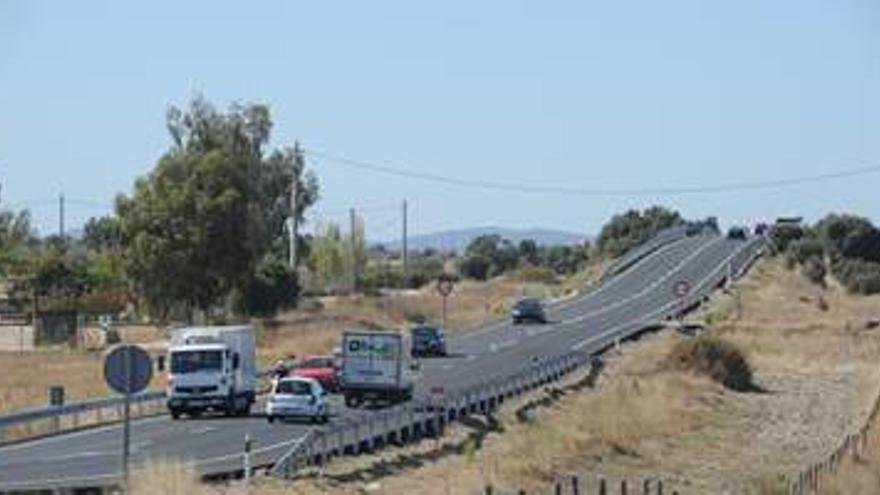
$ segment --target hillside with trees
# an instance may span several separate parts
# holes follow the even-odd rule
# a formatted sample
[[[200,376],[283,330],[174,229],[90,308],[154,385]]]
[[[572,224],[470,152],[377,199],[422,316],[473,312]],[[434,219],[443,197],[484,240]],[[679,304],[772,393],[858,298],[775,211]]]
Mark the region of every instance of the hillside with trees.
[[[790,268],[799,267],[808,278],[819,285],[824,285],[829,273],[836,279],[850,292],[862,294],[873,294],[880,293],[880,231],[868,218],[847,214],[835,214],[828,215],[813,225],[784,224],[775,226],[771,231],[771,236],[778,252],[785,256],[787,264]]]

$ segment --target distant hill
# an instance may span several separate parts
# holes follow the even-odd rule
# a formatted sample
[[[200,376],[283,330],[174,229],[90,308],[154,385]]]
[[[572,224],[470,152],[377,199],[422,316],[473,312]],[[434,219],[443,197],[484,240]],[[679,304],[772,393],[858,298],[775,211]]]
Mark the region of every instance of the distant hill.
[[[427,248],[432,248],[444,251],[453,251],[462,252],[470,241],[475,237],[486,234],[497,234],[516,243],[524,239],[532,239],[542,245],[571,244],[579,244],[590,237],[570,232],[550,229],[535,228],[531,229],[514,229],[490,226],[473,228],[450,230],[411,236],[408,241],[409,250],[419,250]],[[400,250],[401,244],[400,239],[388,242],[376,242],[392,250]]]

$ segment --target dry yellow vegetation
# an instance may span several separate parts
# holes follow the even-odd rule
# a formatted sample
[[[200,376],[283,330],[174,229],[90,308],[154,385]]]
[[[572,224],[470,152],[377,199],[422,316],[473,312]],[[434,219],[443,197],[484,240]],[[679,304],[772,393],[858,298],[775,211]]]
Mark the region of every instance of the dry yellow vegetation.
[[[403,328],[414,318],[422,317],[430,321],[439,322],[441,315],[441,301],[431,286],[421,289],[375,297],[360,296],[332,298],[305,301],[302,309],[289,312],[272,321],[260,322],[258,358],[263,365],[269,365],[277,359],[288,354],[302,355],[328,353],[339,343],[341,334],[345,329],[359,327]],[[45,405],[48,400],[48,388],[54,385],[64,385],[68,402],[108,395],[102,372],[103,352],[56,347],[21,353],[0,351],[0,413]],[[553,285],[522,282],[510,277],[501,277],[488,282],[465,281],[457,285],[448,302],[449,326],[453,332],[475,327],[489,320],[505,316],[514,299],[524,295],[554,298],[574,294],[577,288],[599,276],[601,266],[594,265],[582,273]],[[144,344],[153,354],[162,353],[167,331],[151,326],[122,327],[120,334],[125,341]],[[162,387],[162,378],[156,375],[152,387]]]
[[[707,322],[711,333],[745,351],[757,391],[735,392],[704,376],[671,368],[667,356],[686,337],[669,330],[646,336],[607,356],[606,367],[594,387],[558,395],[533,411],[531,421],[522,421],[515,413],[516,403],[506,405],[498,415],[499,428],[489,428],[477,419],[452,428],[452,433],[437,446],[432,442],[384,451],[375,455],[337,461],[320,480],[308,476],[286,487],[317,493],[475,493],[490,483],[501,489],[549,490],[551,484],[562,476],[578,474],[585,489],[593,489],[599,474],[616,485],[623,478],[634,484],[646,479],[663,479],[667,488],[686,493],[786,493],[779,475],[795,473],[827,455],[844,436],[862,425],[880,388],[880,330],[867,328],[866,322],[877,316],[880,298],[848,295],[836,285],[822,291],[773,259],[760,261],[750,274],[692,318]],[[865,486],[876,487],[876,475],[865,474]],[[834,493],[864,493],[847,488]],[[861,467],[870,474],[873,464]]]

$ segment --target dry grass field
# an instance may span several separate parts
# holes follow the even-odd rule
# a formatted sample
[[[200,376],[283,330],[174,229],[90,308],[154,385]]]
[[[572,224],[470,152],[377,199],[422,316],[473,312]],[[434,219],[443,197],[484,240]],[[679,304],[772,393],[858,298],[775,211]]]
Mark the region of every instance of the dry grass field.
[[[428,321],[440,322],[442,302],[431,286],[423,289],[374,297],[361,296],[333,298],[306,301],[302,308],[279,316],[276,320],[260,322],[258,326],[258,358],[264,366],[287,354],[302,355],[328,353],[338,344],[343,330],[353,328],[405,328],[414,318],[423,318]],[[57,347],[21,353],[0,352],[0,413],[44,405],[48,400],[48,388],[54,385],[64,385],[68,401],[76,401],[109,394],[102,375],[103,350],[90,351]],[[463,331],[490,320],[504,316],[515,299],[524,295],[553,298],[569,295],[584,284],[598,277],[601,267],[592,265],[589,270],[556,284],[531,283],[518,280],[514,277],[503,277],[487,282],[466,281],[458,284],[448,301],[449,332]],[[124,341],[140,343],[156,355],[164,349],[166,334],[162,329],[146,326],[124,327],[120,332]],[[156,375],[152,387],[162,387],[162,377]]]
[[[704,376],[669,366],[669,355],[685,337],[671,330],[645,336],[607,355],[606,366],[594,386],[573,389],[534,409],[529,422],[519,419],[516,402],[505,406],[496,418],[499,425],[490,428],[480,417],[456,427],[439,445],[429,442],[334,463],[320,479],[307,477],[284,487],[304,493],[414,493],[437,494],[478,493],[488,482],[500,489],[522,488],[546,493],[560,476],[577,473],[588,490],[600,475],[615,484],[622,480],[663,479],[667,488],[686,493],[784,493],[779,474],[793,473],[826,456],[842,437],[861,426],[880,387],[880,330],[867,329],[865,323],[878,314],[880,298],[849,296],[834,285],[823,291],[772,260],[765,260],[726,293],[718,296],[695,318],[708,322],[711,334],[744,351],[752,368],[755,391],[735,392]],[[848,487],[831,493],[876,493],[876,461],[866,461],[861,479],[868,491]],[[249,493],[275,493],[277,482],[262,482]]]
[[[851,296],[833,283],[823,290],[771,259],[761,260],[747,276],[690,318],[704,322],[710,334],[743,351],[752,370],[753,391],[734,391],[704,375],[669,365],[679,343],[691,338],[670,330],[647,335],[608,353],[602,373],[589,387],[580,382],[586,372],[581,371],[549,391],[537,391],[506,404],[492,421],[478,417],[454,426],[440,442],[430,441],[331,463],[322,477],[307,475],[290,484],[261,479],[251,487],[198,485],[182,465],[159,461],[140,474],[133,493],[243,494],[270,495],[277,493],[410,493],[439,494],[478,493],[488,483],[499,488],[546,492],[559,477],[577,473],[585,489],[591,488],[599,475],[615,484],[622,480],[663,479],[666,487],[685,493],[784,494],[779,474],[792,474],[827,455],[840,439],[863,424],[880,387],[880,331],[866,323],[880,314],[880,297]],[[376,299],[325,301],[321,311],[301,310],[287,315],[278,328],[265,331],[261,348],[265,359],[288,352],[322,352],[335,343],[334,332],[354,323],[396,327],[417,313],[433,318],[440,309],[428,293]],[[460,287],[462,296],[470,293],[451,326],[461,328],[504,313],[504,302],[531,289],[512,281],[501,281],[491,288],[483,306],[473,302],[483,286]],[[846,494],[877,493],[880,458],[880,434],[875,429],[867,458],[843,465],[842,475],[825,486],[824,492]],[[528,403],[536,405],[525,420],[516,412]]]

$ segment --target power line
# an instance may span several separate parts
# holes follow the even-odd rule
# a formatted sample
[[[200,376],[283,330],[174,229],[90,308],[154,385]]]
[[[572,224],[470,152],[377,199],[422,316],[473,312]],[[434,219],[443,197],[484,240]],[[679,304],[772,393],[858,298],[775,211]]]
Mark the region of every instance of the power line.
[[[576,188],[556,186],[527,185],[485,180],[460,178],[413,171],[385,164],[351,159],[311,149],[305,149],[304,153],[309,155],[338,163],[349,167],[402,177],[466,187],[513,192],[586,196],[653,196],[699,194],[780,188],[871,174],[880,173],[880,165],[859,168],[829,173],[778,179],[683,187],[635,188]]]

